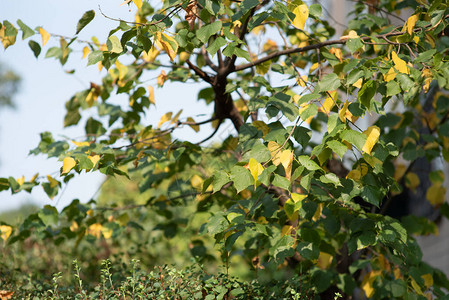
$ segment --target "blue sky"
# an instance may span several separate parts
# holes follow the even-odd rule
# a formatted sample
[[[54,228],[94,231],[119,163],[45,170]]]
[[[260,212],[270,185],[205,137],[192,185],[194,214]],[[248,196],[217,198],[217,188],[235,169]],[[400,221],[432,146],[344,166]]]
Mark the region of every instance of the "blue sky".
[[[15,98],[17,106],[16,110],[7,109],[0,111],[0,177],[13,177],[18,178],[24,175],[28,181],[37,171],[42,176],[57,173],[62,163],[54,159],[48,159],[43,156],[28,156],[29,150],[35,148],[40,141],[39,133],[50,130],[56,138],[62,135],[74,138],[84,135],[83,126],[63,129],[64,104],[74,93],[89,87],[90,82],[99,82],[101,77],[96,66],[86,67],[88,60],[81,60],[81,45],[77,45],[78,50],[73,53],[63,68],[57,60],[44,58],[46,52],[50,47],[59,45],[58,38],[52,38],[42,50],[40,57],[36,59],[28,46],[29,39],[22,41],[20,32],[16,44],[6,50],[0,49],[0,62],[13,70],[22,77],[22,86]],[[109,16],[129,20],[134,20],[134,10],[125,5],[120,7],[121,1],[94,1],[90,0],[68,1],[60,1],[42,0],[38,2],[27,0],[20,1],[0,1],[0,21],[7,20],[15,24],[19,18],[31,28],[41,26],[50,33],[72,37],[75,33],[76,25],[84,12],[93,9],[97,12],[95,19],[80,33],[79,38],[87,40],[94,35],[102,42],[106,40],[109,30],[116,26],[116,22],[106,19],[99,13],[98,6]],[[31,195],[25,192],[13,196],[9,191],[0,193],[0,210],[14,208],[31,201],[40,205],[49,204],[62,208],[76,198],[87,201],[95,194],[104,178],[100,173],[83,174],[70,183],[63,193],[50,200],[39,186]],[[166,84],[163,89],[155,88],[156,106],[151,108],[145,120],[149,124],[157,124],[162,114],[169,111],[177,112],[180,108],[184,108],[183,117],[212,112],[212,107],[207,108],[196,102],[199,85]],[[189,128],[181,129],[176,136],[197,141],[210,134],[210,128],[207,124],[198,136]],[[127,103],[127,99],[117,97],[111,100]],[[30,37],[41,44],[41,35]],[[74,75],[67,74],[65,70],[77,69]],[[156,74],[148,74],[148,78],[155,78]],[[85,112],[85,118],[94,112]],[[147,84],[157,85],[154,81]],[[229,126],[221,126],[225,129]]]

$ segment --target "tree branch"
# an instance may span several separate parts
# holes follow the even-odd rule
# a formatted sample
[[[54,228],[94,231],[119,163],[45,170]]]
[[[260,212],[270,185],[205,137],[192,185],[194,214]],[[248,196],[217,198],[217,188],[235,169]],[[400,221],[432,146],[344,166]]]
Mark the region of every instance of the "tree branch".
[[[293,48],[275,52],[264,57],[249,63],[243,64],[235,67],[233,71],[234,72],[240,71],[245,69],[250,68],[280,56],[285,55],[296,53],[305,52],[311,50],[319,49],[328,46],[333,45],[340,44],[344,45],[349,40],[345,38],[344,39],[332,40],[327,41],[305,46],[306,47]],[[381,38],[383,39],[388,37],[401,35],[406,33],[401,31],[399,32],[393,32],[386,34],[381,35],[377,35],[376,38]],[[360,38],[364,41],[371,39],[371,37],[368,36]]]
[[[190,60],[186,60],[186,62],[193,71],[204,80],[209,83],[212,84],[213,82],[212,78],[207,74],[195,65],[190,62]]]

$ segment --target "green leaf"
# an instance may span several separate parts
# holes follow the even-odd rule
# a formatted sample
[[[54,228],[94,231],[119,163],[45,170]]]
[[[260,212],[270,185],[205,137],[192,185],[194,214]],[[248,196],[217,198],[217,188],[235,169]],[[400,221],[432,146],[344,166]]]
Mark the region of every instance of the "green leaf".
[[[317,170],[321,170],[321,167],[308,156],[302,155],[303,156],[298,156],[297,159],[301,165],[305,167],[307,170],[312,171]]]
[[[257,161],[262,163],[268,161],[271,157],[271,156],[270,152],[266,146],[260,143],[257,144],[251,148],[251,150],[245,153],[242,158],[242,161],[249,161],[250,158],[254,158]]]
[[[364,105],[365,107],[370,108],[370,103],[376,92],[377,86],[375,82],[376,81],[370,80],[363,84],[363,85],[358,94],[358,101]]]
[[[314,117],[318,112],[318,108],[315,104],[311,103],[313,104],[309,104],[303,111],[301,111],[300,115],[301,119],[305,121],[306,120],[311,117]]]
[[[309,6],[309,12],[310,16],[317,18],[321,17],[322,15],[322,8],[320,4],[316,4],[316,3]]]
[[[312,136],[312,131],[309,129],[301,126],[297,126],[294,131],[293,134],[294,139],[305,149],[307,146]]]
[[[226,40],[223,37],[219,36],[209,45],[206,50],[213,56],[216,54],[219,49],[227,44]]]
[[[241,57],[246,59],[249,62],[251,62],[251,60],[248,52],[247,51],[237,47],[234,48],[234,53],[237,57]]]
[[[344,155],[347,151],[348,150],[346,145],[336,140],[332,140],[328,142],[327,141],[327,146],[331,149],[341,158],[343,158]]]
[[[50,48],[49,48],[45,56],[45,58],[52,58],[50,57],[58,58],[62,55],[62,51],[61,48],[57,47],[52,47]]]
[[[215,172],[214,176],[212,177],[214,178],[213,183],[213,189],[214,193],[220,190],[221,190],[222,187],[229,182],[230,182],[230,178],[228,177],[227,173],[226,173],[222,171],[218,172]]]
[[[387,92],[386,96],[389,97],[389,96],[393,96],[401,92],[401,90],[398,83],[397,82],[392,80],[393,81],[390,81],[386,84]]]
[[[217,21],[213,23],[202,27],[196,32],[196,34],[197,38],[205,44],[211,36],[217,33],[222,27],[222,23],[221,21]]]
[[[354,130],[348,129],[349,130],[345,130],[340,133],[341,138],[351,144],[355,145],[359,150],[363,149],[363,147],[366,141],[366,135],[364,135],[364,134]]]
[[[290,189],[290,181],[286,178],[277,174],[276,173],[272,183],[275,186],[279,187],[283,189],[288,190]]]
[[[341,185],[339,178],[336,174],[332,173],[328,173],[328,174],[323,175],[320,177],[320,181],[324,183],[328,183],[332,184],[336,187]]]
[[[96,51],[91,52],[88,57],[88,66],[94,64],[95,64],[103,60],[103,51],[96,50]]]
[[[0,178],[0,191],[8,190],[10,188],[8,179],[6,178]]]
[[[236,189],[238,193],[243,190],[247,188],[249,186],[253,184],[253,179],[248,169],[245,168],[240,166],[235,166],[231,169],[231,173],[230,177],[233,182]]]
[[[39,55],[41,51],[41,49],[40,45],[36,42],[32,40],[31,39],[28,43],[29,46],[33,52],[34,56],[37,58]]]
[[[356,51],[364,46],[364,44],[361,38],[356,38],[352,39],[349,39],[346,44],[348,48],[352,53],[356,52]]]
[[[365,71],[361,69],[353,69],[349,74],[347,78],[347,84],[350,85],[351,85],[361,78],[364,77]]]
[[[52,206],[48,205],[45,205],[44,208],[41,209],[38,214],[39,217],[46,226],[55,225],[58,223],[58,212],[56,208]]]
[[[29,37],[33,36],[35,34],[34,30],[33,30],[25,24],[19,19],[18,18],[17,23],[22,31],[22,40],[24,40],[28,38]]]
[[[78,22],[76,30],[76,34],[77,34],[88,24],[92,21],[95,16],[95,11],[93,10],[89,10],[91,11],[86,11]]]
[[[336,74],[335,73],[331,73],[326,75],[322,78],[322,79],[318,84],[318,91],[320,92],[331,91],[335,90],[341,86],[341,84],[340,80]]]
[[[109,37],[106,44],[109,51],[113,53],[121,53],[123,50],[123,48],[119,40],[116,36],[113,35]]]

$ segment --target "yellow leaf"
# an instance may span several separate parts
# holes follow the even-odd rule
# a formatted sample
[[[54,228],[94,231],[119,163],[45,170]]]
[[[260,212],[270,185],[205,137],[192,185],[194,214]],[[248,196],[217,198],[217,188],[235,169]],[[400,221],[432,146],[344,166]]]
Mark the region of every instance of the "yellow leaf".
[[[309,15],[309,11],[307,5],[303,4],[300,5],[298,5],[292,12],[295,16],[295,17],[292,21],[292,23],[295,27],[304,31],[305,23]]]
[[[357,31],[351,30],[350,30],[348,34],[349,35],[341,36],[340,38],[341,40],[354,39],[359,37],[357,33],[355,32]]]
[[[361,177],[361,173],[360,171],[361,170],[355,169],[353,170],[352,170],[347,174],[346,179],[353,179],[355,181],[359,181]]]
[[[70,231],[75,232],[79,229],[79,226],[77,222],[76,221],[72,221],[72,223],[70,227]]]
[[[410,276],[411,282],[411,284],[413,288],[419,295],[423,295],[423,292],[421,288],[415,280],[411,277]]]
[[[172,118],[171,123],[172,124],[174,124],[178,122],[179,117],[183,111],[183,109],[182,109]]]
[[[167,77],[166,73],[163,69],[160,74],[157,78],[157,83],[159,86],[163,86],[165,81],[166,81]]]
[[[445,195],[446,191],[446,188],[441,185],[441,182],[436,182],[429,187],[426,193],[426,197],[429,202],[434,206],[437,207],[441,206],[444,202]]]
[[[398,267],[396,267],[393,272],[395,279],[402,279],[403,277],[401,271]]]
[[[21,177],[16,180],[17,182],[17,184],[18,182],[20,186],[23,185],[24,181],[25,183],[25,177],[23,176]]]
[[[422,77],[424,77],[424,84],[423,88],[426,93],[428,92],[430,85],[431,81],[432,83],[432,78],[433,76],[431,70],[427,68],[424,68],[422,72]]]
[[[257,180],[259,175],[261,175],[264,169],[262,165],[253,158],[252,157],[249,161],[248,168],[249,166],[249,170],[254,180],[254,186],[256,190],[258,180]]]
[[[119,73],[119,80],[123,80],[127,74],[128,72],[128,67],[122,64],[117,60],[116,59],[115,65]]]
[[[367,298],[371,298],[372,297],[374,293],[374,289],[373,285],[375,278],[381,275],[381,271],[379,270],[374,270],[365,275],[362,281],[362,288]]]
[[[316,222],[321,216],[322,214],[322,212],[324,205],[323,203],[319,203],[314,215],[312,218],[312,221]]]
[[[270,132],[270,129],[266,123],[262,121],[258,120],[252,122],[252,125],[263,133],[263,137],[265,137],[266,134]]]
[[[90,107],[94,104],[98,97],[98,95],[95,90],[96,89],[91,89],[86,97],[86,99],[85,100],[89,107]]]
[[[40,173],[36,173],[35,176],[34,174],[30,181],[32,183],[34,183],[39,174]]]
[[[270,39],[267,39],[266,43],[263,45],[262,49],[265,53],[266,52],[270,50],[277,50],[277,46],[276,42]]]
[[[97,67],[99,72],[103,69],[103,66],[101,61],[97,63]]]
[[[377,259],[382,270],[384,270],[388,272],[390,272],[391,269],[390,264],[383,254],[380,254],[377,258]]]
[[[142,54],[142,59],[146,61],[147,62],[152,63],[160,53],[160,51],[155,48],[157,47],[152,46],[148,52],[148,53],[144,51]]]
[[[318,259],[318,260],[317,264],[319,268],[323,269],[327,269],[329,267],[333,260],[333,256],[330,254],[324,252],[320,252]]]
[[[309,70],[309,74],[318,68],[320,64],[318,62],[314,62],[316,63],[313,63]]]
[[[426,273],[428,274],[425,274],[421,276],[424,280],[425,283],[424,283],[427,289],[431,287],[434,283],[432,275],[430,273]]]
[[[89,47],[87,46],[85,46],[82,51],[83,55],[82,57],[83,59],[87,57],[87,56],[91,51]]]
[[[398,56],[395,51],[392,51],[392,59],[394,63],[395,67],[400,73],[409,74],[410,72],[409,68],[407,66],[406,62],[400,58]]]
[[[284,225],[281,230],[281,235],[283,236],[288,235],[292,232],[293,228],[291,225]]]
[[[292,167],[293,159],[293,152],[290,150],[283,150],[280,156],[280,161],[284,168],[285,172],[285,176],[289,181],[291,178]]]
[[[164,33],[158,32],[156,34],[156,39],[158,43],[161,47],[169,56],[171,61],[173,61],[176,56],[178,48],[178,45],[176,41],[171,37]]]
[[[2,26],[0,29],[0,39],[2,43],[5,50],[10,46],[14,44],[15,44],[16,40],[16,36],[6,36],[5,31],[6,30],[5,26]]]
[[[151,85],[149,86],[148,87],[149,95],[149,99],[150,103],[155,104],[155,100],[154,89]]]
[[[132,2],[136,5],[139,10],[141,9],[143,2],[142,4],[142,0],[132,0]]]
[[[45,45],[48,41],[50,37],[50,34],[41,27],[39,29],[39,33],[41,34],[42,38],[42,47],[45,46]]]
[[[353,123],[359,118],[357,117],[352,115],[348,108],[350,103],[349,101],[346,101],[343,106],[338,113],[338,115],[341,121],[345,123],[346,123],[346,120],[348,120]]]
[[[1,233],[0,237],[5,241],[8,239],[12,232],[12,227],[10,226],[4,225],[0,225],[0,233]]]
[[[90,143],[86,141],[82,142],[77,142],[72,140],[72,143],[78,147],[89,146],[90,144]]]
[[[281,162],[280,158],[281,148],[277,143],[273,141],[269,141],[267,147],[270,152],[272,161],[275,166],[278,166]]]
[[[334,55],[338,58],[340,62],[343,62],[343,57],[342,52],[340,48],[335,48],[333,47],[329,49],[329,52]]]
[[[47,175],[47,180],[49,181],[51,189],[52,188],[53,188],[59,185],[59,182],[52,177],[53,176]]]
[[[76,162],[72,157],[66,157],[65,159],[64,157],[63,163],[62,174],[68,173],[74,166],[75,168]]]
[[[102,229],[103,227],[100,223],[96,223],[91,225],[88,227],[88,234],[89,234],[97,238],[100,238],[102,233]]]
[[[101,230],[101,232],[103,236],[105,239],[109,239],[112,235],[113,231],[112,229],[106,227],[102,227]]]
[[[130,3],[132,0],[126,0],[120,4],[120,6]]]
[[[96,155],[92,156],[88,156],[88,159],[92,162],[94,167],[95,167],[99,160],[100,160],[100,156],[99,155]]]
[[[358,79],[355,83],[351,84],[355,87],[360,89],[362,85],[363,81],[363,78]]]
[[[200,129],[199,125],[194,124],[196,123],[194,119],[192,117],[188,117],[187,119],[187,123],[188,122],[192,124],[187,124],[196,132],[198,132]]]
[[[412,35],[413,31],[414,28],[419,16],[419,14],[415,14],[415,15],[410,16],[407,21],[407,31],[409,35]]]
[[[362,149],[362,151],[368,153],[366,154],[370,154],[373,148],[378,141],[378,139],[380,135],[380,128],[376,126],[372,126],[363,132],[367,137],[366,141]]]
[[[161,118],[158,124],[158,128],[160,128],[162,124],[163,124],[168,121],[171,120],[172,114],[172,112],[167,112],[169,113],[164,114]]]
[[[419,186],[420,182],[420,180],[416,173],[410,172],[406,175],[405,180],[405,185],[410,189],[415,192],[417,187]]]
[[[329,93],[331,95],[327,97],[319,109],[319,111],[321,111],[329,115],[330,112],[334,106],[338,95],[337,92],[338,91],[334,91]]]
[[[387,73],[382,76],[384,76],[384,80],[387,82],[391,81],[392,80],[396,77],[397,73],[397,72],[392,66],[392,69],[391,67]]]
[[[308,77],[305,75],[301,75],[303,76],[298,76],[296,79],[297,84],[301,87],[305,87],[308,80]]]
[[[195,174],[196,175],[193,175],[190,181],[191,181],[191,185],[198,190],[201,190],[203,185],[203,181],[204,181],[201,177]]]

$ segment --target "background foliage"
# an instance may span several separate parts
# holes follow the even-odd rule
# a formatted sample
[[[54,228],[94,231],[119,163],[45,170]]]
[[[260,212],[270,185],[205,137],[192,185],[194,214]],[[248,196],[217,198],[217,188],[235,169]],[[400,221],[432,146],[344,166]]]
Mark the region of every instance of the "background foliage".
[[[84,204],[76,200],[59,212],[50,204],[30,214],[20,224],[1,222],[2,256],[15,258],[3,261],[0,270],[7,294],[29,283],[33,289],[43,282],[42,293],[51,293],[45,286],[53,277],[53,287],[60,280],[72,281],[72,293],[84,293],[80,280],[94,284],[84,292],[91,293],[106,286],[109,263],[98,264],[103,259],[110,259],[117,270],[122,294],[133,295],[126,276],[136,271],[137,258],[145,269],[166,264],[192,268],[174,276],[192,281],[198,298],[249,297],[259,284],[274,283],[273,296],[326,299],[359,295],[369,298],[408,299],[443,297],[449,287],[449,282],[442,272],[422,262],[422,254],[413,236],[438,233],[435,219],[448,216],[442,167],[449,161],[449,85],[446,28],[448,9],[445,1],[356,1],[343,37],[335,37],[335,31],[323,17],[321,4],[298,1],[168,1],[155,5],[139,0],[124,2],[138,7],[134,22],[103,16],[117,21],[107,40],[80,41],[76,35],[96,16],[94,10],[86,12],[79,21],[73,38],[52,35],[41,27],[33,29],[22,22],[2,21],[0,37],[5,49],[15,44],[17,37],[27,41],[33,54],[38,58],[50,38],[60,39],[60,46],[46,49],[45,58],[56,58],[63,66],[78,48],[89,65],[96,65],[104,73],[103,80],[76,94],[66,102],[65,126],[83,126],[86,134],[83,139],[55,139],[49,131],[41,134],[41,143],[29,153],[56,157],[62,162],[59,176],[37,174],[32,178],[0,178],[0,190],[17,193],[41,186],[51,199],[78,173],[100,172],[109,176],[98,198]],[[209,84],[198,92],[198,99],[214,107],[214,113],[205,119],[183,115],[181,111],[164,113],[156,127],[145,122],[144,115],[155,102],[154,87],[147,84],[147,73],[156,76],[159,88],[168,81]],[[210,123],[214,129],[210,137],[198,143],[172,138],[172,132],[189,125],[194,133]],[[205,146],[227,119],[236,131],[223,140]],[[158,273],[138,278],[143,286],[173,269],[159,269]],[[51,275],[62,270],[71,270],[72,259],[77,259],[74,284],[70,273]],[[113,102],[119,94],[127,95],[128,103]],[[175,289],[158,286],[154,291],[179,293]],[[80,117],[89,110],[97,113],[85,121]],[[197,264],[203,265],[200,272],[193,270]],[[207,289],[218,285],[222,292]]]

